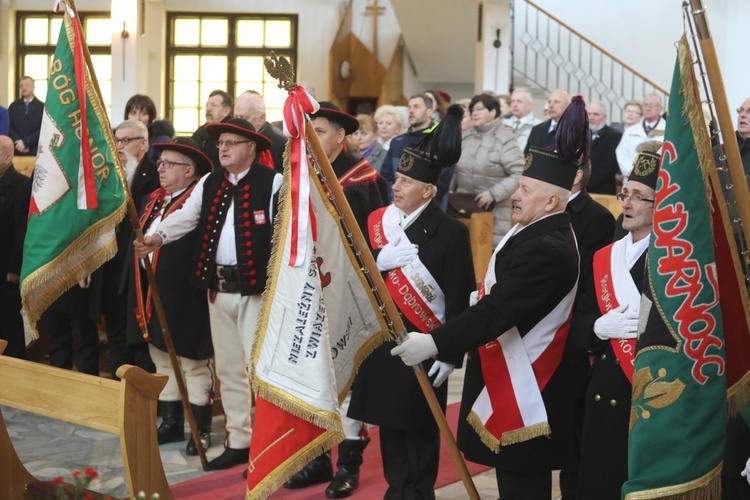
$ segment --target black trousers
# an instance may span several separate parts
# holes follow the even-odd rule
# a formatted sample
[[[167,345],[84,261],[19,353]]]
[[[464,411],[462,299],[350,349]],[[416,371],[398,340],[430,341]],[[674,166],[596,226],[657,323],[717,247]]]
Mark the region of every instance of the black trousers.
[[[8,345],[3,353],[6,356],[22,359],[26,359],[26,351],[24,329],[21,313],[21,299],[20,295],[19,284],[7,282],[4,275],[0,279],[0,339],[8,341]]]
[[[381,454],[385,478],[389,486],[384,496],[384,500],[398,500],[435,499],[434,486],[437,478],[439,463],[440,439],[437,428],[426,431],[413,431],[397,430],[380,427],[380,440]]]
[[[496,475],[498,486],[499,496],[499,500],[550,500],[552,493],[552,479],[550,471],[534,472],[527,473],[512,471],[504,471],[496,468]]]
[[[72,370],[74,358],[77,371],[92,375],[99,376],[99,341],[97,324],[86,316],[77,314],[47,310],[42,315],[39,325],[43,333],[49,340],[49,357],[51,366]]]

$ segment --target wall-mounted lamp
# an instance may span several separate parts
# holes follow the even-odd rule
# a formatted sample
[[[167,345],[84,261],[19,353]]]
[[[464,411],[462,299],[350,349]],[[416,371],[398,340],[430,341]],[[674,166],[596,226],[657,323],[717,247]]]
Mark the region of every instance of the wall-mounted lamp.
[[[126,21],[123,21],[123,28],[120,34],[121,38],[126,39],[130,36],[130,35],[126,28]]]
[[[501,31],[499,28],[495,30],[496,32],[495,41],[494,39],[493,44],[494,48],[498,49],[501,47],[500,34],[501,36]]]

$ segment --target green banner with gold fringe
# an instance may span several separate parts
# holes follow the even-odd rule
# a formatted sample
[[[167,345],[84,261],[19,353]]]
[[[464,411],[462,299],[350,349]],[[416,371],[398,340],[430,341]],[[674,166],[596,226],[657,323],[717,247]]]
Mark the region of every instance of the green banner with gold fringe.
[[[679,44],[671,92],[661,167],[655,198],[653,226],[649,247],[647,280],[641,306],[641,327],[637,343],[629,444],[629,479],[622,489],[626,499],[668,498],[705,499],[720,498],[720,477],[724,446],[727,408],[727,388],[722,316],[719,303],[719,285],[712,237],[712,225],[707,176],[712,163],[710,146],[693,73],[691,53],[684,35]]]
[[[33,326],[47,307],[64,292],[115,255],[117,248],[114,229],[125,213],[126,196],[119,168],[113,134],[86,58],[80,25],[72,10],[64,9],[64,18],[50,70],[48,90],[40,134],[38,153],[33,178],[29,222],[24,246],[21,276],[21,290],[23,305]]]

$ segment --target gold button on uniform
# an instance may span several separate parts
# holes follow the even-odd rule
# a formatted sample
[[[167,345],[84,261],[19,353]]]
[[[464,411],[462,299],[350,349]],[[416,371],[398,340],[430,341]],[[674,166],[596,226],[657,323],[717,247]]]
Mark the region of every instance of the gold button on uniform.
[[[611,400],[610,403],[611,406],[614,407],[617,405],[617,401],[615,400]]]
[[[601,396],[597,394],[597,395],[594,396],[594,401],[599,402],[601,400]]]
[[[620,360],[621,359],[617,358],[615,359],[615,363],[619,365],[620,364]]]
[[[601,354],[600,358],[601,360],[605,360],[607,356],[606,354]]]

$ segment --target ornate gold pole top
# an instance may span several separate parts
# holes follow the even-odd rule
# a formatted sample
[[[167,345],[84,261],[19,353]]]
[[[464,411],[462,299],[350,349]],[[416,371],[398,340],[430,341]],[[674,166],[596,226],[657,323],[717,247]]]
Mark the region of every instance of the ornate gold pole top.
[[[270,76],[275,79],[279,80],[278,87],[288,91],[297,86],[297,85],[294,79],[294,70],[290,62],[284,57],[277,57],[274,51],[270,51],[269,55],[264,60],[264,65]]]

